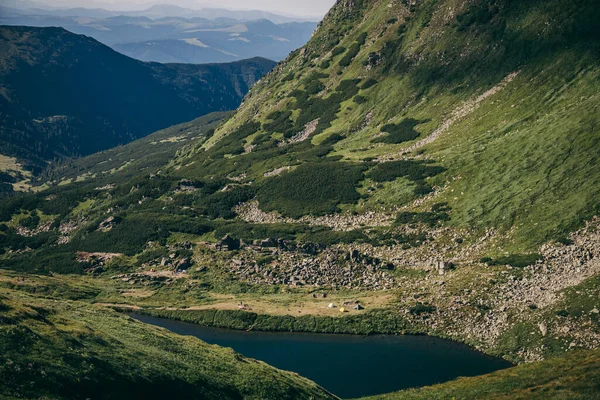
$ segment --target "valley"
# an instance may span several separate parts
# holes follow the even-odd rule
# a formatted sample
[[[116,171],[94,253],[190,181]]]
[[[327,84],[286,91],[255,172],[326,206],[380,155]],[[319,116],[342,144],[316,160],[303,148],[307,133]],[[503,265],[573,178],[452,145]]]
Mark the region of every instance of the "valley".
[[[48,168],[49,164],[87,155],[131,142],[158,130],[214,112],[228,111],[237,107],[250,87],[275,65],[273,61],[257,58],[227,64],[193,65],[144,63],[126,57],[90,38],[73,34],[61,28],[4,27],[0,28],[0,46],[3,52],[0,67],[0,80],[3,95],[0,99],[0,155],[15,158],[22,168],[35,178]],[[2,182],[13,183],[21,181],[21,177],[9,172]]]

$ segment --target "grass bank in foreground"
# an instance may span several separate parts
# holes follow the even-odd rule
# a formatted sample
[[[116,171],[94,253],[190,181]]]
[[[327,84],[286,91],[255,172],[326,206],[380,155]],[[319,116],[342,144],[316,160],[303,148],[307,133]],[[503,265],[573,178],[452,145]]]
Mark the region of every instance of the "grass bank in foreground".
[[[366,398],[362,400],[421,400],[452,399],[457,400],[470,399],[542,399],[547,400],[552,399],[587,400],[600,399],[600,351],[576,351],[561,357],[554,358],[534,364],[525,364],[478,377],[462,378],[442,384],[418,389],[407,390],[389,394]]]
[[[37,399],[41,398],[64,399],[107,398],[114,399],[159,398],[244,399],[321,399],[336,398],[312,382],[293,373],[280,371],[262,362],[245,358],[231,350],[209,345],[195,338],[178,336],[167,331],[141,323],[113,311],[76,301],[50,300],[28,294],[2,289],[0,295],[0,398]]]

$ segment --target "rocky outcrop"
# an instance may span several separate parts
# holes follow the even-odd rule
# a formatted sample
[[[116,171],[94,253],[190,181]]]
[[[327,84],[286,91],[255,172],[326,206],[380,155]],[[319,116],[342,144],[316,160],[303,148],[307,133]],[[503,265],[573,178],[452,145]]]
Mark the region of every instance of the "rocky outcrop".
[[[312,226],[325,226],[337,231],[350,231],[366,227],[373,227],[390,226],[396,216],[390,214],[371,212],[356,215],[350,214],[336,214],[318,217],[306,216],[299,219],[286,218],[275,212],[265,212],[260,210],[258,201],[251,201],[239,205],[233,209],[239,217],[243,220],[250,223],[264,224],[285,223],[293,223],[308,224]]]
[[[248,254],[232,260],[229,266],[229,271],[242,280],[252,284],[271,285],[306,286],[319,287],[337,289],[381,290],[394,288],[395,282],[393,275],[388,272],[394,267],[382,260],[359,254],[349,254],[342,250],[336,249],[326,249],[315,254],[312,252],[306,253],[301,246],[297,251],[282,251],[277,249],[268,253],[273,258],[268,264],[260,264],[255,261],[257,254]],[[267,248],[273,248],[270,244]]]

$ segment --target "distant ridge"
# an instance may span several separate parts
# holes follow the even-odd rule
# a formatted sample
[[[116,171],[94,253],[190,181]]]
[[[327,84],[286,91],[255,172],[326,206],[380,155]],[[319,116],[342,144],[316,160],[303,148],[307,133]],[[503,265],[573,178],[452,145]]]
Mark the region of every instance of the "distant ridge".
[[[0,100],[0,154],[17,158],[30,169],[39,170],[49,161],[66,157],[81,156],[129,142],[163,128],[216,111],[224,111],[236,108],[250,87],[276,64],[272,61],[258,58],[227,64],[191,65],[144,63],[124,56],[88,37],[73,34],[61,28],[4,27],[0,27],[0,85],[2,89]]]

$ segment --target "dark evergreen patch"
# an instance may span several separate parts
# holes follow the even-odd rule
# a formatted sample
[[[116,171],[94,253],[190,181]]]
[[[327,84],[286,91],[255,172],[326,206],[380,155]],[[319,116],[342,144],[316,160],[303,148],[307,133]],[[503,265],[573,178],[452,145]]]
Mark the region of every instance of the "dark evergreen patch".
[[[294,128],[294,124],[290,117],[292,113],[291,111],[275,111],[266,117],[273,122],[263,124],[263,130],[269,133],[283,133],[285,137],[291,137],[295,134]],[[265,141],[260,141],[255,144],[259,144]],[[266,136],[270,138],[270,135]]]
[[[373,139],[373,143],[398,144],[414,140],[420,136],[420,133],[413,129],[417,126],[428,121],[421,121],[410,118],[408,118],[397,124],[390,124],[384,125],[381,129],[381,131],[388,134]]]
[[[403,176],[416,184],[415,191],[415,195],[423,195],[431,192],[432,188],[426,181],[427,178],[433,177],[445,171],[444,167],[433,165],[427,161],[400,160],[395,162],[380,163],[371,169],[367,175],[367,177],[377,182],[386,182],[393,181]]]
[[[376,79],[371,78],[369,79],[368,79],[362,84],[360,88],[363,90],[369,89],[370,88],[378,83]]]
[[[523,268],[534,264],[543,257],[540,254],[535,253],[531,254],[514,254],[506,256],[493,259],[488,257],[481,259],[481,262],[494,266],[509,265],[518,268]]]
[[[450,217],[448,213],[451,210],[446,203],[440,203],[433,206],[431,212],[402,212],[398,214],[394,224],[399,225],[424,224],[433,227],[445,221],[449,221]]]
[[[360,194],[356,190],[357,184],[362,180],[365,167],[361,165],[337,162],[324,162],[317,164],[304,164],[293,171],[278,177],[268,179],[258,191],[258,197],[262,209],[266,211],[278,211],[284,215],[296,218],[309,214],[316,215],[323,215],[336,212],[339,204],[348,204],[357,202],[360,198]]]
[[[362,46],[365,44],[367,36],[368,36],[366,32],[362,32],[356,42],[352,44],[344,56],[339,62],[338,65],[342,67],[348,67],[354,59],[358,54]]]
[[[367,98],[363,96],[359,95],[358,95],[354,97],[353,101],[357,104],[365,104],[363,103],[367,102]]]

